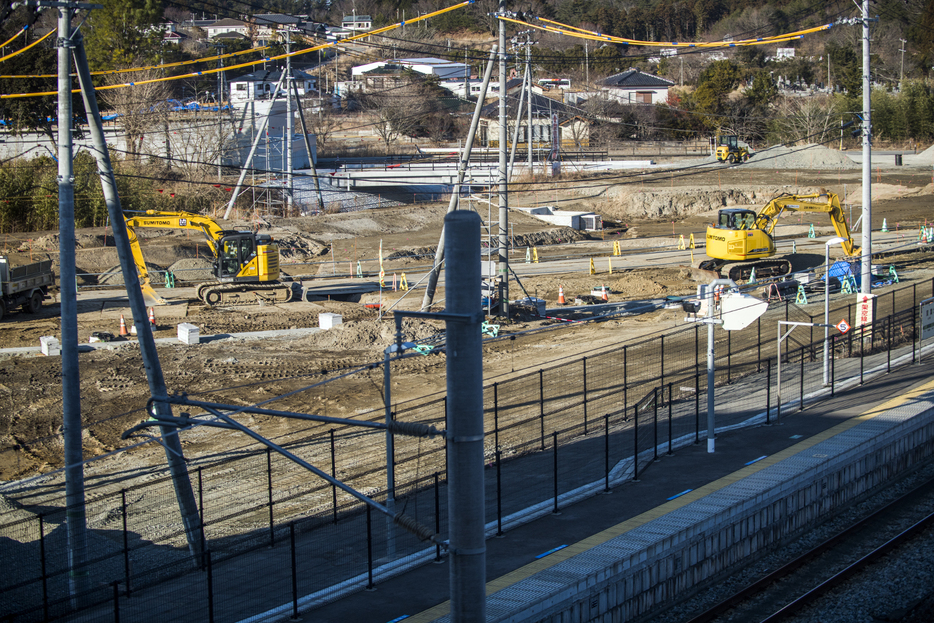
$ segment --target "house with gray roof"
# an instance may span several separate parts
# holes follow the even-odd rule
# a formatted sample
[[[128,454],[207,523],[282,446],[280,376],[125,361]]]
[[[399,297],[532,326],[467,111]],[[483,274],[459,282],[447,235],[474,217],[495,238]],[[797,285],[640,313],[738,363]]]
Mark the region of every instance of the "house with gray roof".
[[[602,94],[608,99],[612,99],[627,104],[663,104],[667,102],[669,88],[674,85],[674,82],[652,74],[645,73],[637,69],[631,69],[611,76],[597,83],[602,87]]]

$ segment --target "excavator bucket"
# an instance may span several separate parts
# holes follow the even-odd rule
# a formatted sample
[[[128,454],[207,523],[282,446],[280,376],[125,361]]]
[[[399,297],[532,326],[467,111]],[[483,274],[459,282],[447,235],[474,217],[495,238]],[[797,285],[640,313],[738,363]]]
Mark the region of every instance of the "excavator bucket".
[[[140,284],[142,293],[146,307],[151,307],[155,306],[166,305],[167,301],[157,295],[148,281]]]

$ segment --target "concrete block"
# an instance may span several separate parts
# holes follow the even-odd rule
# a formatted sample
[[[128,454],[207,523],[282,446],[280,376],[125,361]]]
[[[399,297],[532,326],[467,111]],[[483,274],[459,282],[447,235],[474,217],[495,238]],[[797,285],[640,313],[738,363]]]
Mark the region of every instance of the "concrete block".
[[[61,356],[61,349],[59,340],[53,336],[42,336],[40,339],[40,349],[42,353],[47,356]]]
[[[195,345],[200,343],[200,332],[199,327],[190,323],[182,323],[178,325],[178,340],[188,345]]]
[[[324,312],[319,314],[319,327],[322,329],[330,329],[338,325],[342,324],[342,316],[343,315],[329,312]]]

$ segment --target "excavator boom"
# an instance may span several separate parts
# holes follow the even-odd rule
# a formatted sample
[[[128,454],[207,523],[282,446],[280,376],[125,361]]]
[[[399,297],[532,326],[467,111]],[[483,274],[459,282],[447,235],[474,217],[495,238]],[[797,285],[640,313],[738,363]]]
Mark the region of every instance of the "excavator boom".
[[[166,212],[149,210],[144,214],[124,216],[133,256],[139,276],[141,288],[148,305],[166,304],[164,300],[158,297],[152,287],[142,250],[135,230],[141,228],[200,230],[207,240],[215,260],[213,270],[216,282],[199,284],[197,297],[210,305],[224,303],[239,304],[265,302],[285,302],[291,297],[291,289],[278,281],[279,275],[279,256],[278,247],[268,235],[242,231],[223,230],[213,218],[197,214],[184,212]]]

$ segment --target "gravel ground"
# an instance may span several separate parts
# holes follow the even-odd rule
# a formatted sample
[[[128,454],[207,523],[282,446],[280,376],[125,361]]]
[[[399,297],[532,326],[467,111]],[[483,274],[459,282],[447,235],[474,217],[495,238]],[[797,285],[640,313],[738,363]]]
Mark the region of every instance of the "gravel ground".
[[[820,606],[815,606],[788,620],[804,623],[850,623],[886,621],[897,621],[923,598],[931,593],[934,582],[934,531],[928,530],[922,539],[902,548],[823,599]],[[775,552],[725,578],[720,578],[693,596],[664,612],[642,619],[656,623],[681,623],[727,598],[742,588],[814,547],[855,521],[905,493],[934,476],[934,461],[904,479],[889,485],[872,497],[854,506]],[[910,620],[917,623],[931,619]],[[734,620],[727,615],[723,620]]]

